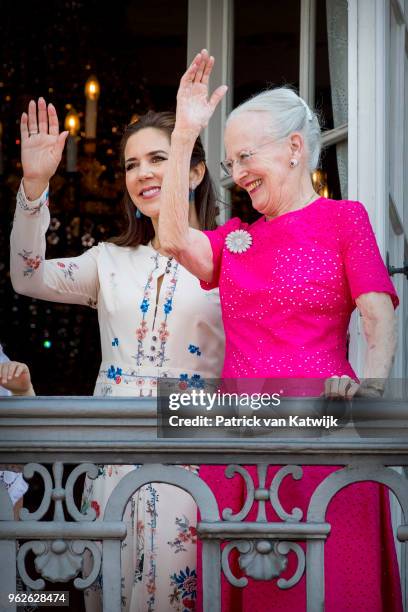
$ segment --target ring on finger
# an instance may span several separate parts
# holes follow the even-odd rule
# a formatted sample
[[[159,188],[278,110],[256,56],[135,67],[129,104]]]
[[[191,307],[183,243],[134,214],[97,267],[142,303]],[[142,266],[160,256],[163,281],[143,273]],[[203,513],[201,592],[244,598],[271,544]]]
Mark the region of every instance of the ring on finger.
[[[30,136],[32,135],[36,135],[40,132],[37,130],[29,130],[29,134]]]

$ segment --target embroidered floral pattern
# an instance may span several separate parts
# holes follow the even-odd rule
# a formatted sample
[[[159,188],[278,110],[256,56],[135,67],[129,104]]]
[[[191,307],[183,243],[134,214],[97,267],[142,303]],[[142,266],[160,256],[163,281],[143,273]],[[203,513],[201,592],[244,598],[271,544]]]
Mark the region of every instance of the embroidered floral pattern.
[[[175,601],[179,601],[181,600],[184,607],[182,612],[189,612],[195,609],[195,605],[197,594],[197,578],[196,571],[191,569],[187,566],[184,571],[182,569],[179,574],[176,573],[171,576],[171,585],[174,586],[174,590],[170,598]]]
[[[106,477],[106,469],[105,465],[101,464],[99,464],[98,467],[98,477],[103,476],[101,477]]]
[[[168,298],[170,299],[167,299],[164,305],[164,311],[166,315],[170,313],[172,310],[172,299]]]
[[[140,309],[144,314],[147,313],[148,309],[149,309],[149,305],[150,303],[148,298],[144,298],[142,301],[141,306],[140,304]]]
[[[201,389],[205,387],[205,382],[199,374],[194,374],[189,378],[188,374],[180,374],[178,387],[182,390],[189,388],[194,388]]]
[[[99,503],[95,500],[90,501],[90,497],[84,496],[81,507],[81,513],[86,514],[90,508],[94,509],[96,514],[97,519],[100,515],[100,507]]]
[[[190,379],[190,383],[191,387],[199,389],[204,388],[204,381],[199,374],[194,374]]]
[[[111,365],[107,372],[107,377],[114,380],[116,384],[120,384],[122,380],[121,375],[122,377],[122,368],[116,367],[116,370],[114,365]]]
[[[95,510],[96,514],[96,517],[97,519],[100,515],[100,507],[98,502],[94,500],[92,500],[90,506]]]
[[[73,262],[70,262],[67,264],[63,262],[57,260],[56,264],[58,268],[62,271],[66,279],[70,279],[73,283],[75,281],[74,272],[74,271],[79,269],[78,265]]]
[[[32,251],[27,251],[23,248],[23,252],[17,253],[23,260],[25,264],[25,267],[23,271],[23,275],[26,276],[32,277],[34,273],[39,267],[43,259],[41,256],[37,255],[32,258]]]
[[[165,342],[169,336],[169,334],[168,327],[166,322],[162,322],[159,327],[159,332],[158,330],[160,340],[163,342]]]
[[[201,352],[198,346],[197,346],[190,344],[188,348],[189,352],[192,354],[196,354],[197,356],[201,356]]]
[[[154,278],[154,273],[159,269],[159,252],[153,258],[154,262],[154,266],[149,275],[145,286],[142,301],[139,307],[142,314],[142,319],[139,326],[136,330],[136,335],[138,342],[138,349],[136,357],[135,355],[137,365],[142,365],[144,360],[148,360],[151,365],[162,367],[166,359],[165,356],[166,344],[169,336],[169,332],[167,319],[173,310],[173,300],[178,278],[178,272],[179,268],[178,263],[172,264],[169,258],[166,268],[166,274],[172,273],[164,297],[164,302],[163,307],[164,319],[159,323],[157,335],[160,341],[160,346],[156,349],[155,345],[151,346],[149,351],[145,350],[144,341],[148,335],[148,326],[146,318],[151,304]]]
[[[166,344],[170,333],[168,329],[168,322],[167,324],[168,315],[173,311],[173,300],[174,294],[177,284],[179,267],[177,262],[173,267],[173,274],[170,280],[169,287],[165,294],[165,300],[163,308],[164,312],[164,320],[160,323],[158,332],[161,343],[159,351],[157,353],[157,366],[162,367],[165,360],[165,354]]]
[[[20,188],[17,195],[17,203],[22,210],[29,213],[31,215],[38,215],[41,209],[44,205],[48,206],[49,200],[49,191],[47,190],[41,198],[39,203],[33,206],[25,197],[21,188]]]
[[[140,309],[142,313],[142,319],[140,324],[136,331],[136,335],[138,342],[138,348],[136,358],[137,365],[142,365],[142,361],[145,356],[144,352],[143,341],[147,334],[148,329],[147,326],[146,315],[150,306],[150,298],[152,290],[154,273],[159,268],[159,254],[157,253],[153,258],[154,262],[154,266],[149,275],[144,289],[144,293],[142,301],[140,305]]]
[[[101,389],[100,394],[101,392],[101,395],[106,397],[107,396],[112,394],[112,386],[110,385],[104,385]]]
[[[154,608],[156,587],[156,552],[155,537],[157,522],[157,503],[159,500],[159,496],[151,483],[147,487],[150,496],[146,503],[146,511],[150,518],[150,522],[147,523],[150,528],[150,542],[149,569],[147,576],[146,588],[150,596],[146,602],[148,612],[154,612]]]
[[[96,395],[103,396],[114,394],[116,385],[123,385],[128,386],[134,390],[134,397],[151,397],[156,393],[157,385],[157,379],[155,375],[147,376],[138,374],[138,370],[133,368],[123,369],[113,364],[105,369],[100,370],[97,381]]]
[[[176,538],[172,541],[168,541],[169,546],[174,549],[175,554],[176,553],[188,550],[185,546],[186,543],[190,543],[195,544],[197,540],[196,535],[197,535],[197,531],[195,527],[191,526],[189,521],[187,517],[183,515],[183,518],[179,517],[176,517],[175,522],[178,528]]]
[[[140,558],[138,559],[137,564],[134,575],[134,582],[138,582],[142,581],[143,575],[144,555],[145,554],[141,554]]]
[[[147,322],[143,319],[139,327],[136,331],[136,336],[138,339],[138,341],[144,341],[142,340],[146,337],[148,329],[147,324]],[[143,354],[143,349],[142,352]]]

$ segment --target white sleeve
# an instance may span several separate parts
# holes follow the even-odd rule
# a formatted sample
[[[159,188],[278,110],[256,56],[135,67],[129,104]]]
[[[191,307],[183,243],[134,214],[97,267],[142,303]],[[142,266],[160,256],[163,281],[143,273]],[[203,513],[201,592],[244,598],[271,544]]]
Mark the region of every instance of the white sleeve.
[[[48,207],[48,187],[37,200],[29,201],[25,194],[22,182],[17,197],[17,202],[10,242],[10,268],[11,280],[14,290],[18,293],[36,298],[57,302],[81,304],[96,307],[97,303],[99,288],[97,261],[99,253],[99,246],[94,247],[77,257],[45,260],[46,240],[45,235],[50,222],[50,215]]]
[[[0,480],[3,484],[7,490],[12,501],[13,505],[20,499],[21,499],[28,489],[28,485],[20,472],[1,470],[0,473]]]

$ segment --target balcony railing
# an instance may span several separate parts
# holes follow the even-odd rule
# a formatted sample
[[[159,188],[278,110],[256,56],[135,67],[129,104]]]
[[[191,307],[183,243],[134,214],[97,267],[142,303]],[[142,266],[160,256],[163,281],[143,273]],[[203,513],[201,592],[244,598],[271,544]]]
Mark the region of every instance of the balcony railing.
[[[291,552],[297,556],[297,569],[287,581],[274,574],[280,588],[288,589],[295,585],[306,571],[307,595],[307,611],[312,612],[324,611],[324,546],[331,528],[325,517],[328,504],[340,490],[351,483],[369,480],[383,484],[393,492],[401,506],[404,523],[397,527],[397,537],[402,543],[408,539],[408,484],[403,471],[395,471],[392,466],[408,466],[408,425],[406,401],[394,401],[385,411],[383,402],[369,401],[370,420],[360,418],[358,414],[338,430],[291,437],[265,432],[258,436],[244,437],[240,431],[229,431],[216,438],[159,438],[157,429],[156,401],[152,399],[39,397],[35,398],[5,398],[0,401],[0,463],[25,464],[24,475],[29,479],[36,471],[44,482],[43,500],[34,512],[23,509],[17,522],[13,518],[13,508],[7,491],[0,485],[0,594],[16,591],[17,566],[22,581],[30,588],[40,590],[45,586],[43,578],[56,582],[73,581],[77,589],[86,589],[102,570],[104,611],[121,612],[121,542],[126,534],[126,526],[122,519],[128,499],[144,484],[154,482],[173,484],[192,495],[202,515],[196,531],[202,540],[202,559],[203,603],[205,612],[219,612],[221,608],[221,571],[234,586],[245,588],[248,578],[234,576],[229,565],[229,553],[235,547],[241,555],[256,551],[255,556],[267,555],[282,559]],[[74,500],[74,484],[83,473],[95,478],[98,470],[94,464],[145,464],[126,475],[111,494],[103,518],[96,520],[93,515],[81,514]],[[226,511],[221,515],[214,495],[205,482],[193,472],[179,469],[178,464],[232,464],[227,468],[228,476],[238,472],[245,481],[246,499],[243,508],[236,514]],[[283,508],[279,498],[279,487],[284,478],[302,478],[302,464],[345,466],[327,477],[312,494],[305,517],[298,509]],[[294,414],[316,407],[316,399],[287,400],[288,412]],[[42,578],[32,579],[25,568],[26,555],[30,550],[35,554]],[[270,580],[272,576],[263,563],[254,563],[246,574],[257,580]],[[82,557],[87,548],[93,556],[93,568],[87,577],[81,576]],[[408,610],[405,583],[407,564],[404,543],[401,566],[404,603]],[[268,465],[284,466],[276,473],[270,486],[265,487]],[[257,465],[259,484],[255,485],[249,473],[242,465]],[[266,504],[271,504],[281,521],[267,522]],[[76,464],[64,486],[62,482],[63,464]],[[253,504],[257,504],[257,520],[244,521]],[[52,506],[55,518],[51,522],[41,520]],[[16,610],[16,606],[3,601],[0,610]],[[52,476],[43,464],[53,464]],[[306,542],[306,553],[298,542]],[[64,506],[71,519],[65,520]],[[52,563],[56,555],[59,563]]]

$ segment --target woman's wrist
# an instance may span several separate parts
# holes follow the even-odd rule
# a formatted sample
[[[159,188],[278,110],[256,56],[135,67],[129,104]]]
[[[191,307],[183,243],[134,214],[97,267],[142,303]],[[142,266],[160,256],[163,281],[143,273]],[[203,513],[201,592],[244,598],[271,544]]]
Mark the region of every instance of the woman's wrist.
[[[373,378],[365,378],[361,383],[356,393],[356,395],[364,397],[382,397],[384,393],[385,383],[385,379]]]
[[[199,135],[196,129],[192,129],[180,128],[176,126],[172,133],[171,138],[171,143],[177,143],[194,146],[194,144],[197,139]]]
[[[28,200],[33,201],[39,198],[47,187],[49,182],[48,180],[44,179],[31,179],[23,176],[23,183],[24,191],[25,195]]]

